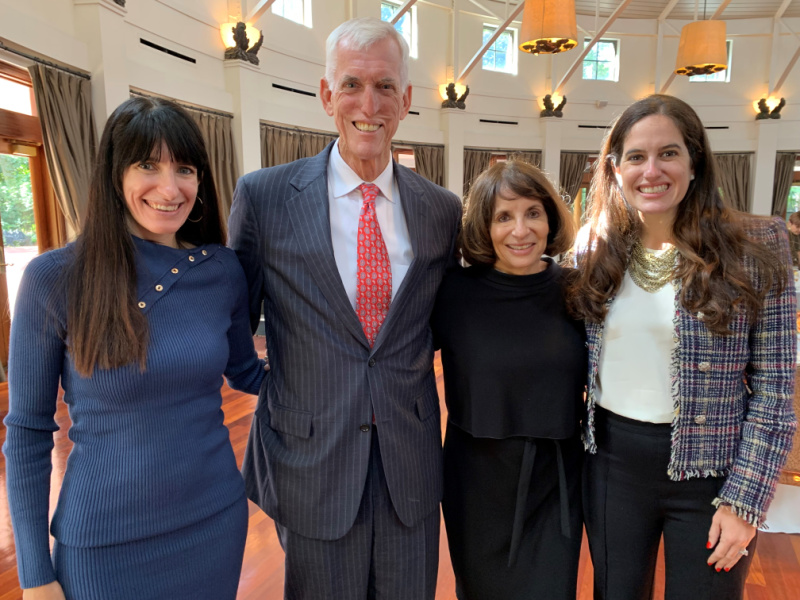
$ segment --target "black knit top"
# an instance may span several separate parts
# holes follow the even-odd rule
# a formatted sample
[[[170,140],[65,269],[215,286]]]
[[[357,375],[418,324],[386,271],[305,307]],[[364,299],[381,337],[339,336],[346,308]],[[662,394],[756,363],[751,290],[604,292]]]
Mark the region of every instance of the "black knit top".
[[[516,436],[556,439],[567,439],[576,433],[582,413],[587,356],[583,323],[568,317],[564,303],[562,284],[566,271],[546,257],[548,267],[540,273],[522,276],[504,274],[492,268],[477,266],[453,270],[446,275],[439,290],[432,317],[435,344],[441,351],[449,422],[474,436],[499,439]]]

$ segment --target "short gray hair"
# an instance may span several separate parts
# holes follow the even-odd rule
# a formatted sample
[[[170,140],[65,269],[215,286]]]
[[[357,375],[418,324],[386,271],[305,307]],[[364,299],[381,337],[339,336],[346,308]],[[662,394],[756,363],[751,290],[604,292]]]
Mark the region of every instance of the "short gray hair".
[[[365,50],[374,44],[386,39],[393,39],[398,45],[401,56],[400,75],[402,92],[406,89],[408,82],[409,47],[402,35],[398,32],[392,24],[372,17],[363,17],[349,20],[338,26],[329,36],[326,43],[326,65],[325,78],[329,87],[334,88],[334,75],[336,68],[336,50],[341,45],[345,45],[350,48],[359,51]]]

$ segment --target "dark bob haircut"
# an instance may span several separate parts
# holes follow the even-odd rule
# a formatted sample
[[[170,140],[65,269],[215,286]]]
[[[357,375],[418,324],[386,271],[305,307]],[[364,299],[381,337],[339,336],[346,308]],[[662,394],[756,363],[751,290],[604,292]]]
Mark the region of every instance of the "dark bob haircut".
[[[549,232],[545,252],[548,256],[554,256],[565,252],[571,248],[575,238],[575,226],[568,208],[542,171],[531,164],[520,160],[511,160],[504,162],[499,162],[479,175],[471,187],[466,203],[460,245],[463,258],[471,265],[493,265],[497,259],[492,242],[490,231],[497,197],[503,190],[524,198],[533,198],[541,201],[547,214]]]
[[[190,217],[177,232],[177,240],[195,245],[226,242],[225,226],[220,212],[219,201],[203,137],[196,123],[185,109],[170,100],[147,97],[133,97],[120,105],[111,115],[101,137],[87,211],[86,225],[90,228],[92,223],[107,227],[120,235],[127,230],[126,219],[128,213],[124,197],[122,183],[125,170],[134,164],[151,159],[159,160],[163,142],[175,161],[193,166],[197,169],[199,182],[198,196],[203,202],[196,202]]]

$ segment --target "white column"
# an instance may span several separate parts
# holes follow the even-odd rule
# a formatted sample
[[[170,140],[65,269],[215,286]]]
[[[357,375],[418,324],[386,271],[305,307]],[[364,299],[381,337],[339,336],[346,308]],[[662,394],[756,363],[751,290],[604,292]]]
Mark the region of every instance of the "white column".
[[[755,159],[752,193],[753,202],[751,212],[757,215],[771,215],[775,165],[778,142],[778,136],[780,125],[780,120],[769,119],[757,121],[757,145]]]
[[[464,194],[463,182],[464,174],[464,138],[465,112],[459,109],[441,109],[440,126],[444,135],[445,155],[445,187],[461,198]]]
[[[542,168],[549,178],[558,192],[561,193],[560,176],[560,158],[562,147],[563,120],[555,117],[545,117],[540,119],[542,128],[543,146]]]
[[[259,104],[262,97],[260,82],[260,69],[251,63],[238,60],[225,60],[224,67],[226,88],[233,98],[233,130],[238,164],[242,175],[260,169],[261,164]]]
[[[94,116],[98,134],[102,131],[107,119],[117,106],[130,97],[129,81],[127,71],[127,61],[124,50],[125,28],[124,18],[128,11],[110,0],[74,0],[74,8],[76,35],[87,45],[92,79],[92,101]]]

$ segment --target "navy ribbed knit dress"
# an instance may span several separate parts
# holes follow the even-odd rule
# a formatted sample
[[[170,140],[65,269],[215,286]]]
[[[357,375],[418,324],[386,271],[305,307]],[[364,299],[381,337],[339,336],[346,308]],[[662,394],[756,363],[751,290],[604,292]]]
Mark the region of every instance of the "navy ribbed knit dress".
[[[72,256],[72,247],[51,251],[33,260],[25,272],[19,292],[11,333],[9,368],[10,402],[5,446],[8,496],[15,537],[20,581],[23,588],[39,586],[58,579],[69,599],[92,600],[197,599],[222,600],[235,598],[246,536],[247,510],[243,484],[223,420],[220,389],[223,373],[234,388],[256,394],[265,372],[253,348],[244,275],[233,252],[215,243],[191,249],[175,249],[134,238],[137,255],[138,303],[150,323],[146,371],[134,364],[111,370],[96,369],[90,378],[80,377],[64,342],[66,322],[65,292],[58,280]],[[64,388],[72,424],[68,434],[73,443],[51,527],[56,542],[52,560],[48,541],[48,510],[55,409],[59,383]]]

